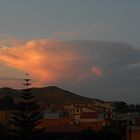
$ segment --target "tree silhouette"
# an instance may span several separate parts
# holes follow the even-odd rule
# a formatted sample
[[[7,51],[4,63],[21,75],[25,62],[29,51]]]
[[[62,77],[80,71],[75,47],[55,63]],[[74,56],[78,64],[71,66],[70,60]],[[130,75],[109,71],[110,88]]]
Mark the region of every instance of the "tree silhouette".
[[[15,108],[15,103],[13,97],[8,95],[5,95],[0,101],[0,110],[10,110],[11,108],[11,110]]]
[[[23,80],[26,82],[24,84],[26,88],[24,89],[20,97],[21,100],[17,102],[17,108],[15,112],[14,111],[10,121],[13,125],[14,123],[14,127],[11,132],[15,135],[19,137],[21,138],[19,139],[31,139],[37,136],[38,135],[40,135],[43,130],[38,128],[37,127],[37,126],[40,122],[42,118],[42,114],[39,110],[39,105],[38,105],[36,100],[34,100],[34,96],[31,93],[31,88],[28,87],[31,85],[30,81],[29,77],[28,79],[29,74],[26,74],[27,78]]]

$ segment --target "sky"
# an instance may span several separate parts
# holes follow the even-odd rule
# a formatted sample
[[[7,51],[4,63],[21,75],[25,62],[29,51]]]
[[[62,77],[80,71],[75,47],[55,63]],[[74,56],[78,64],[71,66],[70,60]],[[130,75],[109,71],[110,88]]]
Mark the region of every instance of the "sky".
[[[140,83],[140,36],[140,15],[139,17],[140,9],[140,0],[59,0],[30,0],[26,1],[20,0],[1,0],[0,3],[0,87],[23,88],[23,80],[25,72],[29,72],[31,77],[33,86],[40,87],[55,85],[78,94],[89,97],[110,101],[120,100],[130,103],[139,103],[140,91],[139,83]]]

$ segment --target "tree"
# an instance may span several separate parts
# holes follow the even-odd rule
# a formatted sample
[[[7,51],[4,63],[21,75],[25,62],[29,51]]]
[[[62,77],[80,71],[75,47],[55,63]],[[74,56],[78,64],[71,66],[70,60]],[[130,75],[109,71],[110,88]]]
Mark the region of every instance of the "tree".
[[[15,103],[13,97],[8,95],[5,95],[0,101],[0,109],[3,110],[8,110],[16,108],[15,107]]]
[[[13,112],[13,114],[11,118],[10,122],[15,125],[14,129],[12,129],[12,134],[13,134],[23,139],[31,139],[38,135],[43,131],[42,129],[38,129],[37,126],[40,122],[42,118],[42,114],[39,110],[39,105],[38,105],[36,100],[34,100],[34,96],[31,93],[31,88],[28,87],[31,85],[30,81],[29,77],[28,79],[29,74],[26,74],[27,78],[23,80],[26,82],[24,84],[26,87],[23,91],[20,97],[21,100],[17,102],[17,108],[15,112]]]
[[[128,103],[126,103],[122,101],[118,102],[115,102],[115,106],[117,114],[118,113],[125,113],[129,112],[129,108],[127,104]]]

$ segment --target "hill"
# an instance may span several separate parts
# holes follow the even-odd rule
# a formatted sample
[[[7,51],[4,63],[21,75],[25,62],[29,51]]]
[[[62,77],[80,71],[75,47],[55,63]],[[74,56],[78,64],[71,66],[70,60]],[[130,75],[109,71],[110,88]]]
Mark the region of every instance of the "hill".
[[[39,102],[51,104],[50,103],[54,104],[57,103],[85,103],[94,102],[95,100],[90,98],[81,96],[79,95],[65,90],[57,87],[55,86],[48,86],[50,87],[36,88],[32,88],[31,92]],[[10,88],[0,88],[0,99],[1,99],[5,96],[11,96],[15,99],[13,100],[17,100],[19,96],[22,91],[23,90],[18,90]]]

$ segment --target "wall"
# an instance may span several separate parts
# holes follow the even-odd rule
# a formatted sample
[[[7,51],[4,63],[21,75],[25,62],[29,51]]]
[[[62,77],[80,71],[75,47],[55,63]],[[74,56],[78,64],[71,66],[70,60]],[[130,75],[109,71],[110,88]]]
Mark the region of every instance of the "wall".
[[[130,126],[128,127],[127,128],[127,140],[140,140],[140,126]]]

